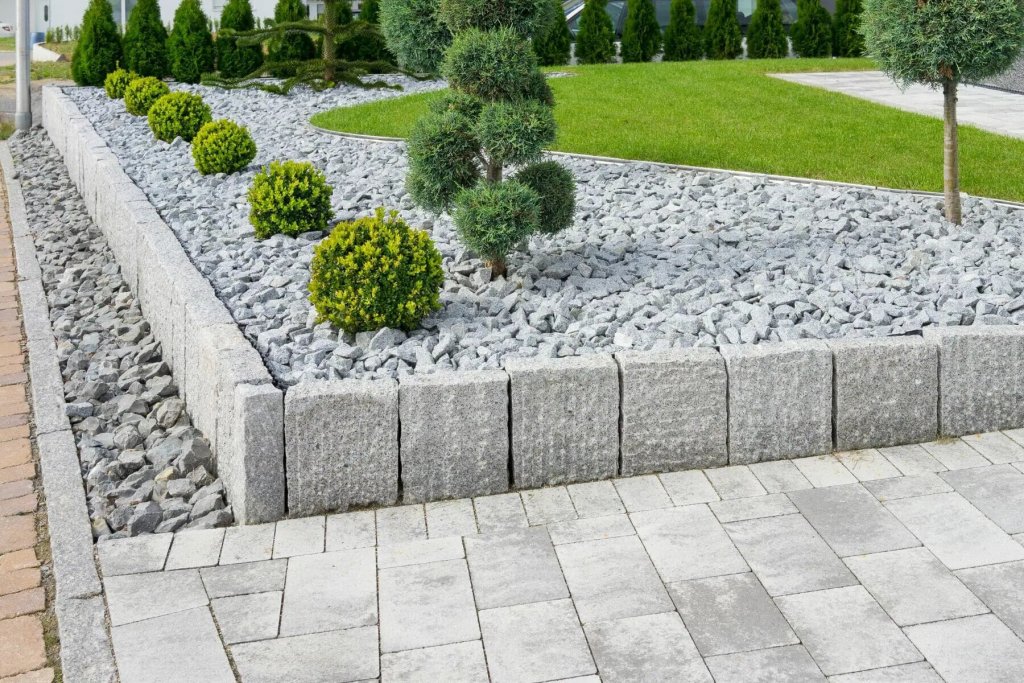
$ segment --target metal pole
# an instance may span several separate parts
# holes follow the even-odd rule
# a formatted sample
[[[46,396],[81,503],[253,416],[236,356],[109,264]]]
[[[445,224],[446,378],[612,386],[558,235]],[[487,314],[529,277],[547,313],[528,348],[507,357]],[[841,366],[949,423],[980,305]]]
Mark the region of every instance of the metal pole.
[[[14,119],[15,127],[20,130],[26,130],[30,128],[32,123],[30,81],[31,48],[30,41],[30,0],[16,0],[17,15],[16,34],[16,110]]]

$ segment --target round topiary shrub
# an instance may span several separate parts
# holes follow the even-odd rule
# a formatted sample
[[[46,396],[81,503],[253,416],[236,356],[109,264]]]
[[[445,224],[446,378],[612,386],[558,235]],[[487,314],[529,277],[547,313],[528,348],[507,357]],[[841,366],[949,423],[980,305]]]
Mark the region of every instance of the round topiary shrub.
[[[495,276],[504,276],[507,268],[504,256],[539,228],[541,199],[537,192],[515,178],[501,182],[480,184],[475,187],[461,191],[455,199],[455,208],[452,215],[458,237],[482,259],[490,265]]]
[[[107,75],[104,81],[104,89],[109,98],[114,99],[123,99],[126,87],[139,76],[135,73],[119,68]]]
[[[310,299],[321,320],[327,321],[350,333],[375,330],[385,326],[405,330],[413,330],[424,316],[440,308],[439,292],[444,280],[440,254],[426,231],[411,229],[395,211],[387,212],[379,208],[374,215],[337,225],[329,236],[315,247],[311,266]]]
[[[165,83],[154,77],[139,77],[129,82],[124,91],[124,98],[126,110],[133,115],[146,116],[154,103],[159,99],[170,92],[169,88]]]
[[[296,235],[305,232],[325,229],[332,215],[330,200],[334,189],[327,183],[325,176],[309,162],[275,161],[256,174],[248,192],[248,199],[251,207],[250,220],[258,239],[265,239],[275,234]]]
[[[203,175],[218,173],[232,173],[244,169],[255,157],[257,150],[255,144],[246,128],[226,119],[220,119],[203,125],[192,141],[192,152],[196,168]]]
[[[554,234],[568,228],[572,225],[575,208],[575,183],[572,173],[565,167],[555,161],[541,161],[522,168],[514,177],[519,182],[534,190],[540,197],[539,218],[537,232],[545,234]]]
[[[188,142],[192,141],[202,126],[212,120],[211,111],[199,95],[185,92],[173,92],[159,98],[150,108],[148,114],[148,123],[155,137],[168,143],[179,137]]]

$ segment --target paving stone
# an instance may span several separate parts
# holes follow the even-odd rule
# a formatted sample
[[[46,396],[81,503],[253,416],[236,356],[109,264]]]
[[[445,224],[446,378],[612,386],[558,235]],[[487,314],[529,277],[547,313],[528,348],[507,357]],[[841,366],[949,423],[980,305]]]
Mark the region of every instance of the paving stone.
[[[663,612],[672,610],[672,603],[654,566],[637,536],[629,536],[555,546],[557,555],[579,616],[583,623]]]
[[[209,529],[205,530],[186,530],[175,534],[166,563],[165,568],[169,570],[212,566],[218,564],[225,533],[225,529]]]
[[[104,583],[111,624],[116,626],[183,611],[208,604],[208,599],[198,570],[184,570],[106,577]]]
[[[706,659],[706,663],[714,677],[716,683],[778,683],[784,681],[804,683],[824,682],[826,679],[814,661],[802,645],[789,646],[710,657]]]
[[[836,676],[829,678],[830,683],[944,683],[928,662],[917,662],[907,664]]]
[[[747,466],[731,466],[723,468],[705,470],[704,473],[710,481],[721,499],[729,499],[763,495],[767,492]]]
[[[38,612],[46,609],[44,587],[37,587],[24,589],[17,592],[13,592],[0,596],[0,620]]]
[[[287,636],[372,625],[377,623],[377,576],[374,549],[365,548],[289,558],[281,617],[280,634]]]
[[[885,502],[886,507],[949,568],[953,570],[1024,559],[1024,547],[1016,543],[990,520],[957,493],[946,493]]]
[[[627,515],[621,514],[599,517],[585,518],[551,524],[547,527],[554,545],[635,535],[635,530]]]
[[[961,439],[993,464],[1005,464],[1024,461],[1024,447],[1003,433],[999,432],[985,433],[965,436]]]
[[[721,575],[748,571],[748,566],[732,543],[719,522],[705,504],[661,510],[647,511],[630,515],[631,520],[662,579],[667,582]]]
[[[393,652],[472,640],[481,638],[469,575],[465,560],[452,560],[396,568],[382,569],[379,573],[379,587],[381,652]]]
[[[933,472],[944,472],[946,468],[919,445],[905,445],[878,449],[903,475],[913,476]]]
[[[479,617],[491,680],[495,683],[529,683],[572,678],[596,673],[596,667],[572,603],[569,599],[557,601],[527,604],[481,611]]]
[[[614,480],[614,485],[619,497],[625,506],[628,512],[636,512],[654,509],[672,507],[673,504],[657,476],[652,475],[633,477]]]
[[[893,500],[948,492],[953,490],[941,477],[933,472],[921,475],[913,476],[904,476],[864,482],[864,487],[869,491],[880,501]]]
[[[480,533],[494,533],[505,529],[524,528],[529,525],[521,499],[518,493],[510,493],[481,497],[473,499],[477,522]]]
[[[725,526],[727,532],[770,595],[775,596],[853,585],[857,581],[842,562],[801,515],[788,515],[730,523]]]
[[[398,683],[426,683],[434,681],[445,681],[445,683],[475,683],[488,680],[487,667],[481,641],[467,642],[385,654],[381,656],[381,677],[383,681]]]
[[[565,486],[525,491],[521,492],[523,502],[530,526],[540,525],[577,518],[576,512]]]
[[[111,628],[111,639],[121,683],[194,680],[206,683],[233,682],[235,679],[208,608],[201,607]],[[187,661],[187,674],[181,667]]]
[[[282,520],[276,523],[273,558],[285,558],[324,552],[325,526],[325,518],[321,516]]]
[[[333,551],[369,547],[376,545],[376,527],[374,511],[367,510],[333,515],[329,515],[326,519],[326,527],[325,550],[329,552]]]
[[[990,464],[981,454],[960,438],[954,439],[949,438],[922,444],[921,445],[925,450],[949,470],[955,470],[983,466]]]
[[[412,565],[445,560],[460,559],[464,558],[464,551],[462,538],[457,536],[449,536],[440,538],[411,541],[383,546],[378,549],[378,568],[386,568]]]
[[[11,676],[43,667],[46,662],[42,625],[37,616],[21,616],[11,619],[0,620],[0,677]]]
[[[942,478],[971,503],[1006,532],[1012,534],[1024,532],[1024,473],[1009,465],[997,465],[943,473]]]
[[[275,530],[276,525],[272,523],[230,527],[225,529],[224,540],[221,550],[220,563],[224,565],[231,564],[263,561],[272,559]]]
[[[536,527],[527,529],[464,538],[477,609],[486,609],[532,602],[546,601],[568,597],[568,591],[547,528]]]
[[[721,523],[773,516],[792,514],[799,511],[784,494],[778,493],[769,495],[713,502],[709,506]]]
[[[830,454],[794,460],[794,464],[811,483],[815,487],[826,487],[854,483],[858,480],[841,462]]]
[[[598,481],[569,485],[567,489],[576,512],[580,518],[596,517],[619,514],[625,512],[625,506],[620,498],[616,488],[611,481]]]
[[[427,539],[425,511],[423,505],[409,505],[397,507],[378,509],[376,513],[377,537],[377,544],[381,546],[396,543]]]
[[[718,495],[703,471],[685,471],[681,472],[666,473],[659,475],[663,485],[676,506],[710,502],[720,500]]]
[[[847,587],[779,597],[775,601],[825,675],[833,675],[907,663],[922,660],[920,654],[862,586]]]
[[[799,642],[792,630],[753,573],[738,574],[686,581],[669,584],[668,589],[680,615],[701,654],[705,657],[749,650],[795,644]]]
[[[377,628],[371,626],[262,641],[231,646],[232,657],[244,683],[322,683],[326,681],[344,683],[375,678],[379,672]]]
[[[603,683],[635,681],[673,680],[711,683],[712,679],[678,614],[670,612],[586,624],[585,629]]]
[[[960,619],[910,627],[905,630],[907,635],[947,683],[971,683],[979,681],[1024,681],[1024,643],[994,615],[982,615]]]
[[[768,493],[776,493],[811,488],[811,484],[790,460],[778,460],[751,464],[749,468]]]
[[[825,488],[790,492],[788,496],[807,520],[840,557],[858,555],[918,546],[920,542],[859,483]]]
[[[158,571],[163,568],[174,534],[152,534],[129,538],[101,541],[96,545],[100,566],[104,577],[144,572]]]
[[[428,534],[430,538],[439,538],[447,536],[460,536],[476,534],[477,529],[472,501],[467,499],[430,502],[425,505],[425,511]]]
[[[845,451],[834,454],[835,458],[849,470],[857,480],[861,482],[900,477],[901,472],[876,449],[865,449],[854,451]]]
[[[960,570],[955,574],[976,595],[1012,630],[1024,640],[1024,562],[1014,562]]]
[[[209,598],[216,598],[247,594],[284,590],[288,560],[280,559],[201,568],[200,573]]]
[[[215,599],[210,603],[224,642],[228,645],[232,644],[273,638],[277,636],[281,609],[282,591],[247,594]]]

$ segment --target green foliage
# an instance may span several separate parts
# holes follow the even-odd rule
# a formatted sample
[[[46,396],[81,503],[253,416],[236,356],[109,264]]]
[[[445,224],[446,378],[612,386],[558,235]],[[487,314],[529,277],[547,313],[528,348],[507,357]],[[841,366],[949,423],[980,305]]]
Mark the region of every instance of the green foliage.
[[[406,187],[415,203],[437,213],[448,210],[459,191],[474,186],[479,180],[478,156],[480,144],[475,134],[474,125],[477,116],[462,109],[457,101],[453,99],[452,109],[432,112],[417,121],[408,139],[409,171],[406,181]]]
[[[858,57],[864,55],[864,40],[860,30],[863,7],[861,0],[837,0],[833,17],[833,55],[839,57]]]
[[[376,25],[361,20],[354,23],[362,26],[363,30],[353,33],[337,43],[336,52],[338,58],[352,62],[383,62],[391,64],[395,64],[395,58],[388,50],[386,42]]]
[[[332,187],[326,182],[326,177],[309,162],[273,161],[256,174],[248,192],[250,207],[250,220],[258,239],[264,239],[276,234],[295,236],[304,232],[326,229],[332,215],[331,204]]]
[[[408,330],[416,328],[423,317],[440,308],[439,292],[444,280],[441,255],[426,231],[414,230],[394,211],[387,213],[378,208],[376,215],[337,225],[328,237],[315,246],[311,267],[310,300],[320,318],[351,334],[387,327]]]
[[[170,92],[169,88],[166,83],[154,77],[139,77],[129,82],[124,91],[125,109],[131,114],[138,116],[146,116],[154,103],[159,99]]]
[[[491,0],[439,0],[437,16],[446,25],[453,35],[468,29],[490,31],[502,28],[510,29],[525,37],[531,36],[539,19],[544,19],[546,12],[546,0],[502,0],[498,2]]]
[[[670,7],[670,19],[664,35],[664,61],[681,61],[702,59],[704,52],[703,41],[700,30],[695,21],[695,8],[692,0],[672,0]]]
[[[437,15],[438,0],[381,0],[379,20],[380,29],[392,54],[397,58],[399,66],[409,71],[427,74],[438,73],[444,54],[453,37],[450,31]]]
[[[503,274],[505,255],[531,234],[537,231],[540,223],[540,196],[533,189],[513,178],[502,182],[481,184],[463,191],[456,197],[453,221],[460,239],[486,262],[497,265],[498,275]]]
[[[206,16],[203,12],[197,0],[182,0],[175,13],[173,27],[168,39],[171,75],[179,82],[198,83],[203,73],[210,72],[214,69],[216,52]]]
[[[71,71],[75,84],[83,86],[103,86],[107,75],[117,69],[122,57],[122,46],[119,30],[114,22],[111,4],[106,0],[91,0],[83,17],[81,36],[76,45],[73,53]]]
[[[794,52],[801,57],[826,57],[831,55],[832,45],[832,20],[827,10],[821,5],[820,0],[797,0],[797,20],[793,25],[791,31]],[[949,0],[940,0],[941,3]]]
[[[780,0],[758,0],[757,6],[750,21],[747,34],[747,49],[748,57],[753,59],[766,58],[779,58],[786,57],[788,53],[788,42],[783,22],[783,18]]]
[[[123,41],[125,67],[141,76],[149,76],[164,78],[170,74],[169,59],[167,48],[167,32],[161,20],[160,9],[157,0],[139,0],[129,15]]]
[[[359,19],[371,24],[379,24],[380,6],[380,0],[363,0],[360,7]]]
[[[659,50],[661,45],[661,32],[652,0],[630,0],[627,6],[627,15],[623,32],[621,47],[622,58],[624,62],[643,62],[650,61]]]
[[[232,173],[244,169],[255,157],[257,150],[255,144],[246,128],[226,119],[220,119],[204,124],[200,129],[192,141],[192,153],[196,168],[203,175],[218,173]]]
[[[545,16],[534,32],[532,42],[534,51],[541,66],[552,66],[568,64],[571,54],[572,35],[569,31],[560,0],[548,0],[545,9]]]
[[[254,30],[255,22],[249,0],[228,0],[222,11],[220,19],[220,29],[216,40],[217,68],[223,78],[238,78],[253,73],[263,62],[262,45],[239,45],[235,33]]]
[[[109,98],[114,99],[122,99],[126,88],[132,81],[138,78],[137,74],[120,68],[107,75],[104,81],[104,89]]]
[[[490,100],[519,98],[525,96],[531,83],[531,76],[537,69],[536,58],[528,40],[512,29],[504,28],[491,31],[471,29],[458,33],[446,53],[441,72],[451,87],[477,97]]]
[[[284,63],[296,61],[306,61],[315,58],[317,53],[312,37],[306,32],[291,32],[280,36],[274,37],[268,40],[268,61],[272,63]],[[306,20],[308,16],[307,7],[302,0],[279,0],[275,6],[274,23],[276,25]],[[295,75],[295,69],[291,67],[277,67],[270,70],[271,75],[278,78],[287,78]]]
[[[592,64],[607,63],[615,57],[615,34],[611,19],[605,9],[608,0],[586,0],[580,16],[579,27],[576,37],[575,57],[580,64]]]
[[[519,182],[534,190],[540,196],[539,215],[537,231],[544,234],[554,234],[571,226],[575,209],[575,183],[571,172],[563,166],[553,161],[541,161],[522,168],[514,177]]]
[[[742,54],[742,36],[737,17],[737,0],[711,0],[707,19],[704,28],[705,50],[708,59],[734,59]]]
[[[178,136],[187,142],[191,142],[202,126],[212,120],[211,111],[199,95],[185,92],[174,92],[162,96],[153,103],[148,112],[148,123],[155,137],[160,140],[170,143]]]
[[[544,147],[555,140],[556,126],[551,107],[535,100],[517,100],[493,102],[485,106],[478,120],[476,129],[477,137],[487,156],[493,163],[503,165],[520,165],[534,161],[539,157]]]

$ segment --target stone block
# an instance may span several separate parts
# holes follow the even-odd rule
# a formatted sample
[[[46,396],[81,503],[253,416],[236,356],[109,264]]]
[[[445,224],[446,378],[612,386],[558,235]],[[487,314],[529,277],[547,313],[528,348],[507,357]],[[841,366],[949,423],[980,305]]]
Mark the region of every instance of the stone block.
[[[52,336],[48,339],[37,339],[29,342],[27,346],[29,361],[29,372],[35,432],[36,436],[69,429],[70,424],[64,410],[65,400],[63,380],[58,362],[54,340]]]
[[[415,502],[493,494],[508,491],[508,377],[504,372],[493,370],[413,375],[401,378],[399,391],[402,479],[405,501]]]
[[[178,383],[188,385],[188,392],[183,392],[193,424],[205,434],[211,443],[216,448],[217,420],[220,397],[218,392],[219,372],[222,355],[244,345],[252,349],[234,323],[204,323],[201,319],[203,307],[185,304],[183,308],[185,315],[184,381]]]
[[[233,397],[237,386],[245,384],[254,385],[272,384],[272,380],[259,355],[244,337],[241,344],[231,346],[220,350],[210,367],[216,372],[217,382],[215,389],[218,397],[215,408],[217,421],[216,431],[208,435],[215,453],[219,453],[224,449],[233,447],[236,410]],[[283,416],[280,421],[283,434]]]
[[[236,520],[243,525],[277,520],[283,518],[285,513],[284,428],[284,409],[282,392],[271,384],[257,385],[242,384],[234,388],[234,424],[232,430],[233,444],[218,455],[218,470],[225,482]],[[227,403],[230,396],[222,396],[222,402]]]
[[[90,598],[58,600],[55,607],[60,643],[60,655],[63,679],[67,681],[86,681],[98,683],[114,683],[118,679],[106,623],[106,611],[103,596],[97,595]]]
[[[925,328],[925,340],[939,346],[939,432],[944,435],[954,436],[1024,427],[1024,327],[1012,326],[957,327]]]
[[[710,349],[696,348],[647,353],[627,352],[616,354],[622,382],[621,475],[628,476],[653,472],[703,468],[727,464],[727,380],[724,362],[718,352]]]
[[[37,279],[19,281],[19,292],[21,299],[23,323],[27,342],[43,342],[52,341],[54,338],[49,319],[48,301],[41,280]],[[16,243],[19,254],[22,249],[33,249],[32,261],[35,262],[34,253],[34,246],[19,241],[25,238],[19,238]]]
[[[832,448],[832,355],[824,341],[807,341],[745,345],[730,345],[720,348],[729,374],[729,464],[743,464],[828,453]]]
[[[547,485],[597,480],[617,475],[619,443],[619,389],[618,366],[608,354],[556,359],[511,359],[505,365],[511,381],[511,432],[514,482],[517,487],[533,488]]]
[[[336,510],[344,510],[353,505],[392,504],[398,499],[398,385],[394,380],[308,382],[288,389],[285,398],[285,424],[286,468],[289,514],[307,515]]]
[[[35,253],[34,243],[31,236],[26,235],[24,236],[15,236],[14,241],[18,281],[35,280],[40,280],[42,276]]]

